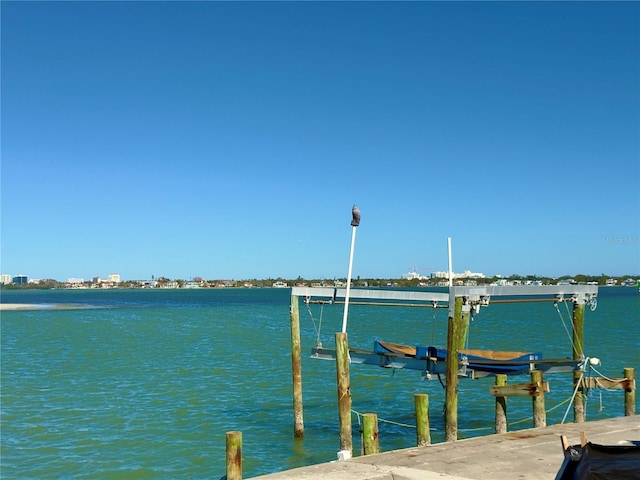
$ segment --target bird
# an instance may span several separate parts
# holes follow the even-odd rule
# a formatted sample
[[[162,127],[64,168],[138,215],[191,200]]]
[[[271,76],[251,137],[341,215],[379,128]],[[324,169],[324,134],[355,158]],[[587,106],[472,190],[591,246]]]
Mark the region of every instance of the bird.
[[[352,209],[352,219],[351,226],[355,227],[359,226],[360,220],[360,211],[356,205],[354,205]]]

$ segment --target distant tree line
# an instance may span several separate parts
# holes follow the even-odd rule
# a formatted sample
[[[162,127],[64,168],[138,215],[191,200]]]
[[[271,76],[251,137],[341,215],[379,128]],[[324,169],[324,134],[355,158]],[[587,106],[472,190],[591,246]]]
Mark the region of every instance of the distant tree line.
[[[195,283],[204,288],[229,287],[257,287],[261,288],[272,287],[275,282],[283,282],[290,286],[301,285],[309,286],[314,285],[322,285],[329,286],[346,284],[346,278],[322,279],[307,279],[300,276],[294,279],[277,278],[233,280],[224,279],[208,280],[201,277],[195,277],[189,280],[179,279],[174,280],[164,277],[159,277],[150,281],[133,280],[129,281],[123,281],[114,286],[121,288],[162,288],[171,285],[181,289],[191,283]],[[501,280],[506,280],[512,282],[539,282],[543,284],[556,284],[562,281],[568,281],[579,284],[591,283],[603,286],[607,284],[607,280],[614,278],[621,282],[628,279],[636,281],[640,280],[640,275],[609,276],[603,273],[599,275],[578,274],[573,276],[549,277],[545,276],[512,274],[508,277],[497,276],[480,278],[455,279],[464,282],[472,281],[479,285],[488,285]],[[447,281],[443,278],[412,279],[396,278],[364,278],[356,277],[351,285],[358,287],[385,287],[389,286],[400,287],[432,287]],[[10,284],[0,285],[1,289],[45,289],[68,288],[68,284],[52,279],[46,279],[26,284]],[[86,281],[79,285],[73,286],[90,288],[99,286],[90,281]]]

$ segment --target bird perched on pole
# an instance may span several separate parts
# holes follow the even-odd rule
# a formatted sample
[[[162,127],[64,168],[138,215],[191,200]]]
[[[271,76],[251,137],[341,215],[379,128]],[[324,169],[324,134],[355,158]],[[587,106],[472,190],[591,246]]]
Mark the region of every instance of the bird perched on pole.
[[[352,217],[351,226],[355,227],[359,226],[360,220],[360,212],[357,206],[355,204],[352,209]]]

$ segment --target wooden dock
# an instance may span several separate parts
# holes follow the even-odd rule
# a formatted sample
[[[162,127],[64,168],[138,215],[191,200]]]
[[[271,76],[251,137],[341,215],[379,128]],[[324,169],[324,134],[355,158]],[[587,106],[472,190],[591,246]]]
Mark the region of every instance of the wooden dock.
[[[517,479],[522,480],[554,480],[564,460],[561,437],[565,435],[571,445],[580,444],[582,431],[590,442],[609,445],[627,444],[633,442],[640,445],[640,416],[628,416],[576,424],[572,423],[492,435],[399,450],[299,468],[254,478],[263,480],[471,480]]]

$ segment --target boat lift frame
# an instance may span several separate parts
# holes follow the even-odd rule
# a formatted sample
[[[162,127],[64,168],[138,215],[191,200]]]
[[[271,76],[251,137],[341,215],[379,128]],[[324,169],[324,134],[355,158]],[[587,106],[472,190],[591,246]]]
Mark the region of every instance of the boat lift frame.
[[[575,303],[583,303],[594,302],[597,295],[597,286],[588,286],[578,285],[569,289],[556,286],[474,286],[452,287],[449,292],[412,291],[408,290],[356,289],[349,292],[351,299],[360,299],[360,304],[398,306],[421,306],[434,308],[455,305],[455,297],[461,297],[463,301],[462,310],[463,314],[488,306],[492,297],[507,297],[511,299],[499,299],[497,303],[532,301],[571,301]],[[432,374],[444,374],[446,369],[443,362],[438,363],[436,358],[424,356],[418,358],[399,352],[380,352],[349,348],[350,363],[377,366],[387,368],[400,369],[404,368],[423,371],[425,379],[433,379]],[[547,373],[567,373],[582,367],[581,359],[546,359],[530,358],[528,359],[496,362],[491,360],[473,361],[475,365],[483,364],[487,366],[499,364],[513,366],[529,366],[529,370],[541,370]],[[346,289],[325,287],[293,287],[292,295],[303,296],[306,303],[341,303],[347,294]],[[483,368],[471,369],[466,355],[460,354],[458,375],[462,377],[479,378],[492,375]],[[312,350],[311,358],[335,361],[336,355],[335,350],[315,346]],[[453,310],[449,307],[449,318],[454,316]]]
[[[350,289],[349,296],[351,303],[398,306],[448,307],[447,352],[458,352],[463,349],[470,315],[489,305],[493,299],[497,303],[511,303],[544,301],[573,303],[572,327],[573,335],[573,356],[562,363],[560,359],[546,362],[546,372],[572,371],[576,390],[574,401],[574,422],[584,422],[584,407],[583,392],[578,384],[582,372],[574,366],[584,364],[584,310],[587,303],[593,311],[597,304],[598,285],[564,285],[472,286],[450,286],[448,292],[382,289]],[[340,303],[345,301],[346,288],[321,287],[296,287],[291,289],[291,316],[293,393],[294,401],[294,436],[302,437],[304,433],[302,407],[302,378],[300,352],[299,298],[309,303]],[[480,375],[468,370],[458,355],[447,355],[445,368],[446,384],[445,416],[446,420],[446,441],[457,440],[457,394],[460,375],[476,378]],[[378,353],[355,349],[349,349],[350,362],[355,363],[370,364],[394,368],[410,368],[425,370],[427,359],[422,360],[399,354],[382,355]],[[335,351],[315,348],[311,356],[323,359],[335,359]],[[543,369],[544,360],[530,364],[532,369]]]

